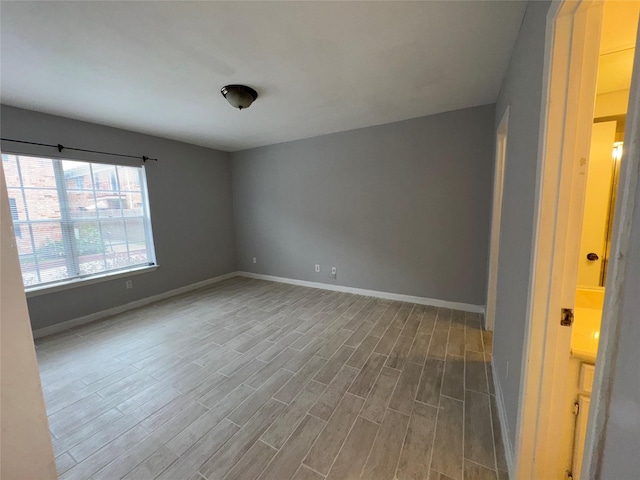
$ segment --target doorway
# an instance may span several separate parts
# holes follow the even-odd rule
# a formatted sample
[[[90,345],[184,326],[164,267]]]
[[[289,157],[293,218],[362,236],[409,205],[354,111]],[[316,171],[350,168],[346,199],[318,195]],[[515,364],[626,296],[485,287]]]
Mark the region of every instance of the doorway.
[[[547,83],[542,122],[540,173],[537,195],[537,225],[534,238],[533,273],[528,310],[527,349],[524,360],[526,364],[520,400],[516,478],[578,479],[597,478],[591,464],[605,413],[599,408],[600,399],[608,394],[605,379],[612,354],[611,343],[616,336],[615,298],[619,289],[623,261],[607,261],[612,258],[618,259],[628,245],[628,231],[618,226],[632,213],[634,198],[618,184],[627,182],[633,171],[623,155],[617,160],[621,149],[620,112],[602,114],[617,96],[619,105],[627,105],[630,93],[612,95],[624,75],[602,75],[604,63],[615,64],[614,57],[632,58],[627,81],[630,85],[634,54],[638,24],[638,12],[614,13],[617,7],[638,7],[638,3],[600,2],[586,0],[578,2],[560,2],[551,7],[547,27],[548,54],[545,63]],[[588,358],[580,357],[580,327],[590,325]],[[634,34],[630,42],[612,47],[611,34],[620,34],[624,30]],[[597,195],[589,191],[589,178],[597,180]],[[626,125],[627,137],[640,126]],[[619,16],[610,27],[612,15]],[[590,308],[594,317],[590,320],[587,314]]]
[[[509,114],[509,107],[508,105],[497,128],[496,139],[496,149],[494,173],[490,245],[485,320],[485,329],[491,331],[494,329],[497,292],[499,250],[500,240],[500,231],[502,211],[502,205],[507,146]]]
[[[559,467],[575,480],[582,478],[582,464],[601,327],[607,276],[611,252],[613,225],[620,174],[635,48],[637,20],[640,10],[640,3],[606,2],[603,11],[594,115],[585,183],[581,235],[579,249],[576,293],[568,369],[565,382],[565,404],[571,408],[565,415],[563,466]]]

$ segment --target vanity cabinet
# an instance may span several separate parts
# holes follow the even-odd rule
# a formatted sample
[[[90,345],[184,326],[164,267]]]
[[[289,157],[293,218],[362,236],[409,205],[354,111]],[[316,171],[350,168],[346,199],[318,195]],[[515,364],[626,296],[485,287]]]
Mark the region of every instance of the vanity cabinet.
[[[595,368],[594,364],[582,362],[580,366],[580,370],[578,382],[578,392],[577,399],[574,405],[574,411],[576,416],[574,436],[574,442],[572,466],[572,475],[574,480],[580,479],[588,418],[590,403],[590,398],[592,390]]]

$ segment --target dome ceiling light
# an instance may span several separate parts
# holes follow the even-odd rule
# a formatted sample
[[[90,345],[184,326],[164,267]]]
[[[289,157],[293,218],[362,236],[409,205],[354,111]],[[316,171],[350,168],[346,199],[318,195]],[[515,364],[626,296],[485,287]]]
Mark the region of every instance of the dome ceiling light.
[[[222,87],[221,92],[230,105],[240,110],[248,108],[258,96],[257,92],[253,89],[244,85],[229,85]]]

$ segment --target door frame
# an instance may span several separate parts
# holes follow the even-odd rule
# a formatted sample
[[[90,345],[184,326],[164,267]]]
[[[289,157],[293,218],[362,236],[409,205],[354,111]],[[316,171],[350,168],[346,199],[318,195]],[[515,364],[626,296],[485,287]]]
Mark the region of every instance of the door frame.
[[[519,405],[516,452],[516,471],[511,474],[520,479],[557,478],[556,445],[560,437],[558,417],[563,411],[559,393],[564,390],[563,356],[567,357],[567,351],[558,351],[560,307],[570,301],[566,278],[571,276],[571,255],[577,255],[566,247],[575,244],[574,236],[581,232],[570,232],[564,222],[578,207],[576,196],[565,193],[575,191],[576,168],[579,168],[580,152],[575,148],[584,148],[578,109],[592,107],[593,99],[585,104],[593,78],[589,78],[589,68],[593,68],[593,42],[599,45],[601,15],[604,2],[600,0],[561,0],[551,5],[547,18],[542,102],[535,201],[536,213],[533,243]],[[637,39],[625,142],[615,215],[610,268],[607,279],[604,308],[582,467],[582,480],[599,479],[604,441],[604,434],[609,412],[622,315],[622,292],[634,210],[640,207],[640,200],[635,194],[640,173],[640,34]]]
[[[495,312],[497,300],[497,288],[499,257],[501,223],[505,168],[508,137],[508,127],[510,106],[507,106],[496,132],[492,210],[491,223],[490,244],[487,287],[486,307],[485,314],[485,330],[494,331],[495,319]]]
[[[640,196],[636,195],[640,173],[640,18],[639,31],[636,41],[631,89],[628,107],[623,152],[616,203],[612,236],[610,261],[607,275],[602,324],[599,341],[599,352],[596,364],[586,436],[582,469],[584,480],[595,480],[600,479],[607,421],[609,417],[618,350],[621,334],[624,282],[631,240],[632,224],[636,209],[640,208]]]
[[[596,87],[603,0],[563,0],[552,3],[547,16],[541,114],[536,177],[535,212],[524,349],[522,366],[515,454],[515,479],[558,478],[560,465],[557,456],[562,436],[562,418],[567,410],[564,405],[565,386],[563,381],[568,369],[571,328],[560,327],[560,308],[574,308],[579,249],[571,248],[579,245],[584,197],[586,162],[588,158]]]

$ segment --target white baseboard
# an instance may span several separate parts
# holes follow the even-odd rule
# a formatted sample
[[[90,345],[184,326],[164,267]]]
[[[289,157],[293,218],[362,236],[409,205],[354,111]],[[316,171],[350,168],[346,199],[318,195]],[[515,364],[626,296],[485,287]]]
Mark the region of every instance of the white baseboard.
[[[502,437],[509,477],[509,478],[514,479],[516,478],[513,450],[509,437],[509,432],[508,423],[500,381],[492,357],[491,361],[492,365],[491,369],[493,378],[499,421],[502,432]]]
[[[232,272],[155,295],[122,305],[33,331],[34,338],[40,338],[62,332],[71,328],[86,324],[168,298],[213,284],[233,277],[238,276],[290,284],[373,297],[420,304],[484,314],[484,306],[400,294],[370,290],[316,282],[305,281],[281,277],[244,272]]]
[[[481,305],[477,305],[434,299],[429,298],[364,289],[324,283],[307,281],[248,272],[238,271],[237,275],[245,277],[314,288],[350,293],[359,295],[413,303],[433,306],[484,314],[485,308]]]
[[[62,332],[71,328],[92,322],[162,300],[168,298],[202,288],[221,281],[237,276],[238,272],[231,272],[222,275],[171,290],[105,310],[63,322],[47,327],[33,331],[33,338],[39,338]]]

